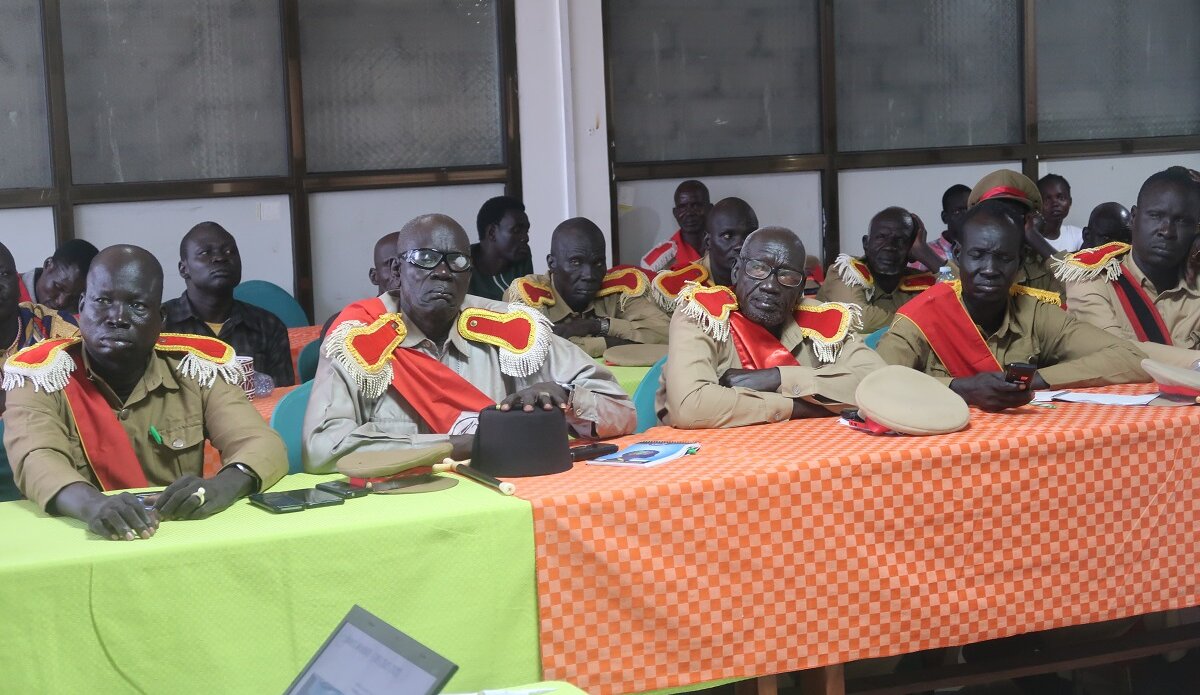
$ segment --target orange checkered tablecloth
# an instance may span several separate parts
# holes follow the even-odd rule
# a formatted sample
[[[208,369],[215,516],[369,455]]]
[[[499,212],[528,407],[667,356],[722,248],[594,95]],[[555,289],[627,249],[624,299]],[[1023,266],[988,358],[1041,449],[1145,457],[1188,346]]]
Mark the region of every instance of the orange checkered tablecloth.
[[[287,329],[294,373],[299,377],[299,372],[298,361],[301,350],[312,341],[317,340],[320,336],[321,326],[307,326]]]
[[[1200,604],[1200,407],[1121,407],[1059,404],[1053,409],[1026,407],[1000,415],[973,411],[969,430],[937,437],[872,437],[826,419],[720,431],[683,431],[659,427],[617,443],[661,439],[703,442],[699,454],[647,470],[585,465],[555,476],[517,480],[518,494],[533,503],[544,678],[570,681],[596,695],[649,690],[725,678],[772,674]]]

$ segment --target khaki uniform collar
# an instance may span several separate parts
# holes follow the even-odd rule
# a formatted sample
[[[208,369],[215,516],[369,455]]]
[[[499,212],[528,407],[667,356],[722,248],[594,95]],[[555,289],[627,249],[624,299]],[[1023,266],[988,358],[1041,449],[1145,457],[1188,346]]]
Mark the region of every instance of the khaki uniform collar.
[[[160,387],[174,392],[181,388],[178,378],[168,363],[166,356],[152,350],[142,377],[134,387],[126,401],[122,403],[113,390],[102,377],[93,370],[86,348],[82,350],[82,360],[86,378],[94,382],[108,400],[118,407],[131,405],[142,400]]]
[[[1010,295],[1008,299],[1004,316],[1000,324],[995,333],[990,336],[983,333],[983,328],[976,324],[977,328],[986,340],[993,337],[997,337],[1002,338],[1009,335],[1024,336],[1025,330],[1021,323],[1017,318],[1016,314],[1018,310],[1016,297]]]
[[[400,347],[415,348],[426,342],[433,344],[432,340],[426,337],[412,321],[404,320],[407,333]],[[469,342],[458,332],[457,316],[449,331],[447,343],[452,345],[464,356],[469,353]],[[386,311],[390,313],[400,313],[398,299],[387,293],[383,293],[379,298],[384,305]],[[459,309],[472,305],[469,295]],[[444,352],[447,345],[435,345],[436,350]]]
[[[1123,265],[1133,278],[1147,293],[1153,299],[1160,297],[1172,297],[1178,295],[1185,295],[1192,298],[1200,298],[1200,279],[1195,285],[1188,285],[1183,277],[1181,278],[1179,284],[1174,288],[1159,293],[1152,281],[1142,272],[1131,252],[1127,257],[1128,262]]]
[[[794,312],[789,312],[785,319],[782,331],[780,337],[781,344],[790,352],[794,354],[796,348],[804,341],[805,337],[800,327],[796,321]]]
[[[581,312],[574,312],[566,301],[558,292],[552,274],[538,275],[534,278],[549,287],[554,301],[553,305],[544,307],[544,313],[551,323],[556,324],[570,316],[581,316],[596,312],[596,301],[595,297]]]

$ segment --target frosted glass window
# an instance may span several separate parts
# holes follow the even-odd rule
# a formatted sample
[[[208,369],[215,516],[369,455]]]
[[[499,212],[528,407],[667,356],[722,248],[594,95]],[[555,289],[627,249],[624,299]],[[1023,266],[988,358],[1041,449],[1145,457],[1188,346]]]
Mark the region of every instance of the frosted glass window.
[[[72,163],[75,183],[151,181],[282,175],[287,172],[287,144],[279,3],[245,0],[61,0],[61,12]]]
[[[496,3],[490,0],[301,0],[299,5],[304,109],[308,170],[318,172],[493,165],[504,162],[504,133],[502,123],[500,53]]]
[[[0,139],[0,188],[47,187],[52,183],[51,175],[41,23],[38,0],[7,0],[0,4]]]
[[[1036,5],[1039,137],[1040,141],[1200,134],[1200,4],[1193,0],[1162,0],[1135,2],[1131,0],[1039,0]]]
[[[1022,140],[1021,20],[1019,0],[906,0],[837,0],[834,5],[838,145],[840,151],[882,150],[1017,143]]]
[[[609,21],[608,56],[616,158],[619,162],[658,161],[812,153],[820,150],[819,31],[816,0],[666,0],[650,3],[633,0],[606,1]]]

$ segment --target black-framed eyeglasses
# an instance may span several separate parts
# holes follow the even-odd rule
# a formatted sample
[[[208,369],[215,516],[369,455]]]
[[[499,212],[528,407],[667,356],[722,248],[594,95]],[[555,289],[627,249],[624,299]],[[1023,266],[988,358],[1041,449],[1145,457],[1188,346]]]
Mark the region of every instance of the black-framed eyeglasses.
[[[433,270],[444,261],[450,270],[457,273],[469,271],[472,267],[472,260],[470,256],[461,252],[453,251],[443,251],[427,248],[419,248],[402,252],[398,257],[417,267],[428,270]]]
[[[761,261],[748,259],[743,262],[743,269],[747,276],[755,280],[764,281],[774,274],[780,285],[787,287],[799,287],[805,283],[805,272],[782,267],[773,267]]]

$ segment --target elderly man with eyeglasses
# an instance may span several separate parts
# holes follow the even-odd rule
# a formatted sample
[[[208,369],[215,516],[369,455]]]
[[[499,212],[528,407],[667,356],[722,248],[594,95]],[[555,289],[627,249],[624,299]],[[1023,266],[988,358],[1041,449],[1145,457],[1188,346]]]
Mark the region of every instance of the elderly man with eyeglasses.
[[[534,309],[466,295],[473,267],[467,234],[455,220],[436,214],[414,218],[399,231],[392,289],[379,297],[351,304],[338,317],[324,343],[304,423],[304,464],[306,472],[331,473],[342,456],[355,451],[377,451],[450,442],[458,459],[468,458],[479,410],[499,402],[501,409],[563,408],[572,433],[585,437],[612,437],[632,432],[637,418],[633,405],[611,373],[566,339],[556,336],[549,321]]]
[[[802,299],[806,254],[803,244],[791,230],[767,226],[749,234],[731,271],[732,287],[691,285],[683,292],[669,329],[669,351],[656,399],[657,412],[663,423],[682,428],[723,428],[833,415],[854,403],[854,392],[862,378],[885,363],[856,337],[856,328],[861,325],[861,310],[855,305]]]

